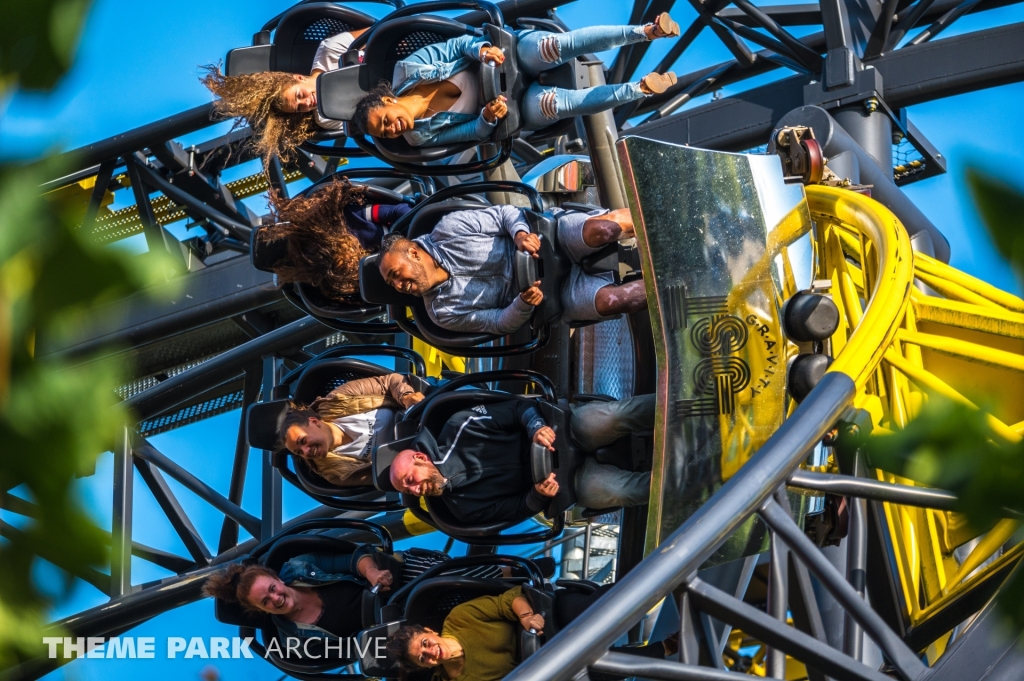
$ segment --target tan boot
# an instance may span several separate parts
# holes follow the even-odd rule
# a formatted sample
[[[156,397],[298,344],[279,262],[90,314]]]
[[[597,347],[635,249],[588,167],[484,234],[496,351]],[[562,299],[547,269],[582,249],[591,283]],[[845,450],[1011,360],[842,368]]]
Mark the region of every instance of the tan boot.
[[[664,74],[653,73],[649,74],[642,79],[640,85],[641,91],[646,95],[660,94],[665,92],[668,88],[677,83],[677,78],[675,72],[668,72]]]
[[[669,37],[676,37],[680,36],[680,28],[678,23],[673,20],[668,12],[664,12],[657,16],[647,32],[649,39],[653,39]]]

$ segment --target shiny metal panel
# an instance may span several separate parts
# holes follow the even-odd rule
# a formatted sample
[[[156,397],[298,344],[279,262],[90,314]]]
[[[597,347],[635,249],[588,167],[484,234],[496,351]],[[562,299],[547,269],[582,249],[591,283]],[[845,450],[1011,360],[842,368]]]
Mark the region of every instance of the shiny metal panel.
[[[792,294],[795,283],[785,247],[809,231],[810,219],[801,185],[785,185],[779,158],[708,151],[628,136],[617,144],[638,241],[653,326],[658,368],[658,416],[655,428],[655,453],[647,544],[648,553],[677,528],[752,456],[781,425],[787,408],[786,373],[787,345],[780,326],[779,310],[786,294]],[[767,549],[766,532],[760,521],[752,518],[735,532],[711,559],[710,565]]]

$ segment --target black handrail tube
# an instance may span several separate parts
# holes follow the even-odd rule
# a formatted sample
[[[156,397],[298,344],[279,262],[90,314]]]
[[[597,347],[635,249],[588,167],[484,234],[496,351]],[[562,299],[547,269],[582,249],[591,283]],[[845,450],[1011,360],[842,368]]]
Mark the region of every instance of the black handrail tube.
[[[852,403],[856,390],[854,382],[844,374],[828,373],[791,416],[741,469],[708,501],[667,538],[643,561],[579,617],[506,677],[506,681],[569,681],[579,671],[602,657],[609,647],[660,600],[688,577],[778,488]]]
[[[415,587],[421,582],[456,569],[486,565],[496,565],[508,567],[520,566],[526,569],[534,586],[538,588],[543,584],[543,578],[538,567],[532,560],[518,556],[506,555],[481,555],[457,558],[433,566],[393,593],[388,600],[388,605],[402,602]]]
[[[538,191],[532,186],[519,182],[495,180],[459,184],[441,189],[419,204],[392,225],[392,231],[404,234],[416,215],[427,206],[441,202],[448,199],[489,192],[516,192],[527,197],[534,211],[540,212],[544,210],[542,200]]]
[[[531,370],[496,370],[492,371],[470,373],[451,379],[430,394],[428,398],[409,408],[403,416],[403,421],[416,421],[429,403],[439,395],[451,392],[464,386],[499,381],[530,381],[540,388],[546,401],[553,403],[557,401],[556,389],[553,383],[547,376]],[[511,393],[508,398],[513,399]]]
[[[348,529],[367,532],[377,536],[385,553],[390,554],[394,552],[391,534],[387,529],[380,525],[366,520],[342,518],[323,518],[303,521],[292,526],[286,532],[282,532],[263,542],[250,552],[249,558],[258,558],[267,552],[280,539],[312,530],[333,529]]]
[[[196,131],[217,122],[213,120],[214,104],[210,102],[193,108],[180,113],[62,154],[58,157],[60,161],[76,168],[82,168],[99,164],[112,158],[129,155],[144,148],[160,144],[170,139]]]
[[[329,334],[327,327],[310,317],[305,317],[234,348],[204,363],[170,378],[157,385],[126,400],[122,404],[133,412],[138,421],[146,420],[171,409],[215,386],[239,376],[251,362],[264,356],[309,343]]]

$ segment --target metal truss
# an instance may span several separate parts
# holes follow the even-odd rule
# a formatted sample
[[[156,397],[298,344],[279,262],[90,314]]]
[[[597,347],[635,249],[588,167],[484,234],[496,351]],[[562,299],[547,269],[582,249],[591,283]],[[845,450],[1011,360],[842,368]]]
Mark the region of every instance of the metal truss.
[[[43,348],[39,352],[83,356],[107,347],[130,346],[138,383],[124,387],[123,396],[140,421],[125,425],[114,454],[110,573],[90,569],[75,575],[111,598],[107,603],[59,622],[71,636],[114,636],[168,610],[199,599],[202,579],[218,566],[240,558],[260,542],[308,519],[339,516],[340,510],[323,506],[295,519],[281,518],[281,477],[264,452],[262,508],[258,518],[240,508],[249,453],[244,434],[244,407],[272,395],[280,375],[334,343],[357,341],[298,313],[245,258],[250,230],[260,221],[240,200],[274,187],[282,192],[296,178],[322,179],[355,151],[332,139],[313,142],[290,167],[277,163],[237,182],[222,182],[222,172],[253,159],[244,145],[251,132],[243,127],[188,149],[174,140],[213,125],[211,105],[204,105],[66,154],[68,174],[41,187],[44,192],[70,192],[85,200],[83,228],[102,244],[144,233],[149,249],[169,252],[177,261],[185,297],[162,309],[136,300],[122,302],[123,322],[91,331],[71,346]],[[767,673],[780,679],[787,654],[806,663],[810,679],[882,680],[891,677],[863,665],[863,633],[882,649],[893,674],[906,680],[973,678],[962,662],[985,655],[997,660],[1014,644],[990,635],[994,618],[984,604],[1017,563],[1009,560],[985,576],[986,583],[954,600],[919,628],[898,632],[863,600],[863,568],[874,504],[882,501],[945,510],[956,501],[951,493],[868,480],[861,475],[835,475],[797,470],[798,465],[852,403],[856,387],[842,375],[830,374],[755,456],[715,496],[638,566],[619,564],[617,585],[589,615],[574,622],[507,678],[539,680],[585,678],[587,671],[660,679],[735,679],[738,673],[720,668],[698,621],[700,612],[743,629],[769,646]],[[891,0],[870,4],[833,0],[804,4],[758,7],[747,0],[689,0],[696,17],[657,66],[658,72],[671,68],[707,27],[734,57],[684,75],[669,91],[617,109],[613,123],[621,131],[627,120],[641,120],[628,133],[718,150],[739,151],[760,147],[785,114],[807,104],[820,105],[838,118],[854,114],[869,121],[860,127],[841,121],[851,136],[898,185],[945,171],[943,157],[905,115],[908,106],[1024,79],[1024,25],[1001,26],[945,39],[943,32],[964,15],[1014,4],[1016,0]],[[227,495],[216,491],[145,441],[149,435],[240,406],[242,410]],[[768,609],[764,612],[697,577],[697,569],[740,524],[757,514],[773,531]],[[849,575],[838,572],[792,521],[783,488],[814,490],[856,497]],[[680,661],[653,661],[606,651],[663,598],[677,604],[682,635]],[[174,528],[188,555],[176,555],[142,544],[131,514],[135,470]],[[809,577],[812,573],[848,612],[845,652],[827,646]],[[165,479],[171,477],[224,516],[216,548],[204,542]],[[918,651],[979,609],[979,626],[930,671],[920,663]],[[582,143],[572,134],[552,140],[514,143],[520,169],[532,167],[550,151],[580,150]],[[642,43],[621,49],[606,71],[608,83],[631,81],[650,45]],[[499,4],[507,19],[547,15],[569,0],[506,0]],[[781,69],[779,80],[685,110],[695,97]],[[177,574],[153,584],[133,584],[130,566],[134,555]],[[635,0],[629,22],[641,23],[673,8],[674,0]],[[61,661],[32,660],[3,674],[10,679],[36,679]],[[205,235],[184,245],[173,238],[164,225],[184,219],[203,228]],[[39,509],[4,491],[0,503],[5,510],[31,518]],[[106,211],[112,191],[131,188],[136,205],[114,212]],[[399,512],[377,517],[398,538],[409,535]],[[642,516],[626,513],[622,525],[643,526]],[[13,536],[18,529],[0,523],[0,536]],[[798,38],[793,27],[821,27]],[[347,511],[346,517],[368,518],[369,511]],[[239,544],[239,527],[255,537]]]

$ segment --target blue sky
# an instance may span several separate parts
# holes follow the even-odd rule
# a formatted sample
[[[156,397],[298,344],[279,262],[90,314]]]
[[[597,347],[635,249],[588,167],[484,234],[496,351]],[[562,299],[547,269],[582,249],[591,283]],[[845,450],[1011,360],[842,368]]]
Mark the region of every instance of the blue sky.
[[[154,3],[96,0],[88,19],[74,67],[53,94],[19,93],[0,103],[0,160],[36,157],[46,152],[75,148],[208,102],[210,97],[198,81],[198,65],[220,61],[230,48],[247,45],[265,21],[293,3],[283,0],[182,0]],[[1024,84],[1015,84],[910,108],[910,117],[948,159],[948,174],[909,186],[907,193],[951,240],[953,265],[1003,288],[1021,293],[1020,284],[995,254],[960,183],[967,164],[977,164],[1020,185],[1015,171],[1024,164],[1024,132],[1017,121],[1024,102]],[[219,490],[226,493],[239,412],[233,412],[153,438],[154,445]],[[151,661],[81,660],[49,676],[53,679],[106,679],[145,674],[149,679],[196,679],[208,662],[200,659],[160,660],[159,665]],[[213,620],[211,603],[203,601],[165,614],[137,628],[132,635],[158,637],[158,659],[166,636],[230,636],[236,632]],[[136,540],[184,555],[184,548],[138,479],[135,504]],[[580,0],[557,11],[570,26],[626,22],[630,4],[619,0]],[[102,527],[110,527],[110,454],[100,457],[96,475],[81,481],[80,494]],[[208,544],[215,547],[222,517],[172,481],[172,486]],[[725,49],[706,31],[674,68],[681,74],[730,58]],[[1010,7],[960,19],[946,36],[994,25],[1024,21],[1024,7]],[[219,661],[216,666],[223,679],[279,679],[282,674],[260,660]],[[58,618],[104,602],[102,595],[81,582],[52,614]],[[259,454],[253,451],[243,507],[259,516]],[[301,513],[313,505],[308,499],[285,484],[285,517]],[[163,571],[137,560],[133,569],[136,584],[167,575]],[[669,47],[669,41],[655,42],[638,73],[652,67]],[[182,139],[186,144],[210,138],[227,129],[225,124]],[[379,17],[387,10],[384,5],[361,3],[353,5]],[[41,564],[38,574],[42,583],[55,583],[57,573]],[[677,19],[689,23],[693,11],[680,2]],[[233,170],[228,180],[255,172],[251,165]],[[749,87],[751,83],[724,89],[724,96]],[[263,213],[263,201],[254,197],[251,207]],[[435,536],[417,543],[434,545],[442,539]],[[171,230],[180,235],[182,228],[172,225]],[[689,106],[707,101],[709,94]]]

